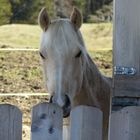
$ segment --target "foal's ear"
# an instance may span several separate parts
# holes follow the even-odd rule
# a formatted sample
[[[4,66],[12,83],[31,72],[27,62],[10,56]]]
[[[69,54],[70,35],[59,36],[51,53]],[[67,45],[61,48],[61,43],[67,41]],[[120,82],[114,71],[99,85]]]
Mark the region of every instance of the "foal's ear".
[[[50,23],[50,21],[46,8],[42,8],[39,14],[38,18],[38,22],[43,31],[46,31],[47,30]]]
[[[70,18],[71,21],[76,28],[77,29],[79,29],[81,27],[83,20],[82,14],[81,13],[78,8],[74,7],[71,15]]]

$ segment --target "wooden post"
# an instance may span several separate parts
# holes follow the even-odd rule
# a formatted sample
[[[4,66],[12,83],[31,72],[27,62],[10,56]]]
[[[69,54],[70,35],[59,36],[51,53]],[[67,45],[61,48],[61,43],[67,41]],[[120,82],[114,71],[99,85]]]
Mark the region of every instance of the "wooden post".
[[[34,107],[33,108],[32,113],[32,117],[31,134],[31,140],[62,140],[62,135],[63,117],[61,108],[54,104],[44,103],[40,103],[42,104],[39,104]]]
[[[113,86],[112,92],[113,96],[112,105],[112,110],[115,111],[127,106],[139,106],[140,104],[140,13],[140,0],[115,0],[114,3],[114,21],[113,26],[114,24],[113,47],[113,65],[114,69],[113,76],[113,81],[112,88]]]
[[[0,107],[0,140],[22,140],[22,114],[20,110],[15,106],[8,104],[1,104]]]
[[[108,140],[140,140],[140,107],[136,107],[132,106],[134,107],[126,107],[121,110],[114,113],[112,113],[110,123],[110,139]]]
[[[114,22],[114,32],[113,41],[114,39],[113,46],[113,63],[114,67],[113,82],[113,94],[118,97],[140,97],[140,46],[140,0],[115,0],[114,3],[114,15],[115,13]]]
[[[71,113],[71,121],[70,136],[70,140],[102,140],[102,113],[98,108],[86,106],[79,106],[75,108],[74,108]]]

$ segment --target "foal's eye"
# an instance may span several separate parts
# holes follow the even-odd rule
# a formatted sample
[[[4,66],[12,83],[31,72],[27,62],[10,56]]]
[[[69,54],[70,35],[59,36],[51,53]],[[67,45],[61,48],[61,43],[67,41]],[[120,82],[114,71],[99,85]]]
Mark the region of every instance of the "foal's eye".
[[[41,52],[39,52],[40,55],[42,59],[46,59],[45,58]]]
[[[83,51],[79,51],[75,57],[77,58],[81,56],[82,52]]]

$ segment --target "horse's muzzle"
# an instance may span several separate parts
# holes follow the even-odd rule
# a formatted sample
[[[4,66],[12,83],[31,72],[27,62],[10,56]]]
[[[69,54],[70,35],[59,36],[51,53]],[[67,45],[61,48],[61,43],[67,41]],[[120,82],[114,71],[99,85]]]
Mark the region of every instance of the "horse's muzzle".
[[[63,107],[62,106],[63,112],[63,116],[64,118],[69,117],[71,109],[71,103],[69,98],[66,94],[65,96],[65,103]],[[57,103],[53,100],[53,96],[51,96],[49,102],[50,103]]]

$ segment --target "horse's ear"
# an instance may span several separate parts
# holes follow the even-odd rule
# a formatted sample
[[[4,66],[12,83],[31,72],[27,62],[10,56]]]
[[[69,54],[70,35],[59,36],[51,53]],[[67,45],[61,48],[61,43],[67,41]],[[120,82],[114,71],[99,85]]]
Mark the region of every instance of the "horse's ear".
[[[81,12],[79,10],[79,8],[78,10],[75,6],[73,9],[72,15],[71,13],[70,19],[73,24],[76,28],[77,29],[79,29],[81,27],[83,20],[83,18]]]
[[[38,18],[38,22],[43,31],[46,31],[47,30],[50,23],[50,21],[46,8],[42,8],[39,14]]]

